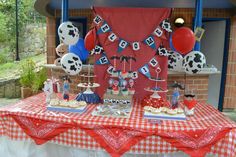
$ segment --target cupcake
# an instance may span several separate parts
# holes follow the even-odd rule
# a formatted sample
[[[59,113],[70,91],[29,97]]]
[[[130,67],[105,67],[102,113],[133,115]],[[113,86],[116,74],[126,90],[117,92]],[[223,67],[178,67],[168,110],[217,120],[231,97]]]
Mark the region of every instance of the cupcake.
[[[153,108],[151,111],[151,113],[155,114],[159,114],[161,112],[161,108]]]
[[[133,71],[128,71],[128,77],[131,78],[132,78],[133,74]]]
[[[177,114],[177,110],[175,109],[167,109],[166,113],[172,115],[176,115]]]
[[[166,107],[160,107],[162,113],[163,112],[164,113],[168,111],[168,108]]]
[[[129,88],[128,91],[130,95],[133,95],[135,92],[134,88]]]
[[[119,93],[119,89],[113,89],[112,92],[113,94],[118,95]]]
[[[126,88],[121,91],[124,96],[128,95],[128,90]]]
[[[51,99],[50,103],[49,104],[49,105],[54,106],[58,106],[60,103],[61,102],[57,99]]]
[[[179,108],[176,109],[179,115],[180,114],[184,113],[184,110],[183,109],[179,107]]]
[[[106,92],[108,93],[106,94],[112,94],[112,87],[108,87]]]
[[[119,75],[119,71],[113,71],[112,76],[114,77],[118,77]]]
[[[123,78],[127,78],[128,76],[128,72],[123,71],[122,70],[121,75]]]

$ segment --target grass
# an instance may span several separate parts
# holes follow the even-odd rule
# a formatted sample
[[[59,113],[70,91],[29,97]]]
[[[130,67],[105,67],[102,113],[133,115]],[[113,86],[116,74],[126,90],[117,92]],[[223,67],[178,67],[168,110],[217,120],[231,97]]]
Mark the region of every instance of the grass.
[[[9,62],[4,64],[0,64],[0,79],[4,78],[15,77],[18,75],[19,75],[20,68],[20,64],[26,60],[28,58],[24,59],[18,62]],[[46,56],[45,54],[41,54],[36,56],[30,57],[36,64],[36,66],[38,66],[42,65],[46,63]]]

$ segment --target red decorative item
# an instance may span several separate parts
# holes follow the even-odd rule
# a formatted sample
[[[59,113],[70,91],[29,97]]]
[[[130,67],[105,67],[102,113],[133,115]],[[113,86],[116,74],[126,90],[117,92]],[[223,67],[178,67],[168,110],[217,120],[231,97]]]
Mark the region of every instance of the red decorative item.
[[[186,27],[182,27],[180,28],[179,28],[173,33],[172,38],[172,42],[173,46],[177,52],[181,53],[181,54],[185,55],[190,52],[193,48],[195,43],[195,37],[193,32],[190,28]]]
[[[190,100],[184,99],[184,105],[190,110],[196,106],[197,102],[195,99]]]
[[[155,108],[164,107],[169,107],[170,105],[170,103],[168,101],[161,98],[156,99],[154,98],[150,98],[150,96],[146,97],[142,100],[142,106],[151,106]]]
[[[93,50],[96,44],[96,34],[95,29],[91,29],[86,35],[84,41],[85,47],[89,52],[90,50],[91,52],[92,48]]]

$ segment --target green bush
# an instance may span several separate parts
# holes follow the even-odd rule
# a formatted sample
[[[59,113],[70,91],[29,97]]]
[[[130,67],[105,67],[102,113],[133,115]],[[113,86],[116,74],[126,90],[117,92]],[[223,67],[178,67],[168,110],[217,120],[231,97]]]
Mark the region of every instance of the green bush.
[[[7,28],[6,15],[1,12],[0,13],[0,42],[2,42],[6,41],[7,37],[6,34],[7,36]]]
[[[45,80],[46,82],[47,76],[47,70],[44,68],[42,68],[37,74],[36,72],[36,77],[33,83],[32,88],[34,93],[36,93],[43,88],[44,84]]]
[[[10,56],[9,50],[10,51],[8,47],[4,47],[6,48],[2,48],[0,52],[0,64],[3,64],[8,62],[12,60],[11,59],[9,56]]]
[[[22,63],[21,66],[20,79],[20,83],[23,87],[27,87],[32,88],[33,84],[33,81],[34,83],[36,77],[35,68],[35,64],[33,60],[32,59],[28,59]]]

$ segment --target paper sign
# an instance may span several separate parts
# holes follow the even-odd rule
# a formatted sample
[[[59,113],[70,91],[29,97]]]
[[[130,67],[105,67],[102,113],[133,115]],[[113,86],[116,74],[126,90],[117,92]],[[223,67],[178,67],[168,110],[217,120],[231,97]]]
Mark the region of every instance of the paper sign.
[[[112,42],[114,42],[117,38],[117,36],[113,33],[111,33],[108,37],[108,39]]]
[[[93,22],[98,25],[102,20],[102,18],[98,15],[94,18]]]
[[[139,42],[134,42],[133,44],[132,42],[132,46],[133,50],[135,50],[136,51],[140,49],[140,45]]]

